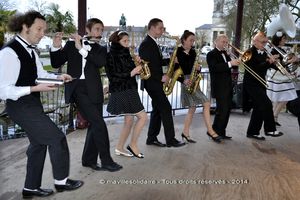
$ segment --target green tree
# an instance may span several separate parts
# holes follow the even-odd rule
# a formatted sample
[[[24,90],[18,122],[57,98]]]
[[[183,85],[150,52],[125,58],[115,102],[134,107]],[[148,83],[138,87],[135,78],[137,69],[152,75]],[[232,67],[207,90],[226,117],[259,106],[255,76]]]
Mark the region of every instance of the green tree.
[[[283,1],[275,0],[255,0],[257,1],[249,0],[244,0],[243,19],[242,29],[241,40],[242,41],[248,40],[247,44],[250,44],[252,36],[258,31],[265,31],[267,23],[271,21],[272,17],[278,16],[279,10],[279,4]],[[237,7],[236,0],[227,0],[225,6],[226,12],[226,16],[224,17],[224,21],[228,29],[231,33],[235,32]],[[288,0],[289,2],[288,6],[292,9],[299,13],[299,0]],[[246,48],[248,47],[243,47]]]
[[[0,49],[3,46],[5,38],[4,36],[7,31],[7,25],[10,17],[16,13],[16,10],[12,10],[12,9],[15,5],[13,1],[0,0]]]
[[[59,5],[57,4],[51,3],[48,8],[48,12],[46,15],[46,19],[48,26],[48,31],[53,33],[58,32],[63,32],[67,34],[72,33],[73,33],[76,31],[76,27],[74,24],[73,15],[68,11],[64,13],[64,14],[59,11]]]

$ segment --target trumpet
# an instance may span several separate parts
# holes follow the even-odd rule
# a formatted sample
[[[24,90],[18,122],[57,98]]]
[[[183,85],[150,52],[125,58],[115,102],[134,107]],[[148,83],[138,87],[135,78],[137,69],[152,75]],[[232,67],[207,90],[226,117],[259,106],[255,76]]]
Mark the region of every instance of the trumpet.
[[[239,57],[235,55],[236,54],[230,52],[230,54],[234,59],[238,59],[240,60],[242,65],[241,66],[250,74],[262,84],[267,88],[268,86],[267,82],[252,69],[246,64],[244,63],[250,60],[252,56],[252,52],[249,50],[243,52],[236,47],[230,44],[227,44],[242,56]]]

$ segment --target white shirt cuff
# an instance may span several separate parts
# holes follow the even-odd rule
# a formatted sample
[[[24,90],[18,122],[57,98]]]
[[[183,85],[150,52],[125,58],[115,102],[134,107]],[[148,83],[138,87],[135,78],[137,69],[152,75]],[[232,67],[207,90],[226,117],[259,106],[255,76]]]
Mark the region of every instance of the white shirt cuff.
[[[228,65],[228,67],[231,68],[232,66],[229,60]]]
[[[50,51],[53,52],[57,51],[61,49],[61,47],[57,48],[53,46],[51,46]]]

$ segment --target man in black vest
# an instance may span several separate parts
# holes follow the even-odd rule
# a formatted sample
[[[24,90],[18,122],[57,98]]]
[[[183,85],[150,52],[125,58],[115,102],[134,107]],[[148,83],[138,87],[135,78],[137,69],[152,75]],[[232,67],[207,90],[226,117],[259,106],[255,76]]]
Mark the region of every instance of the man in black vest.
[[[150,78],[142,82],[142,87],[144,87],[150,96],[152,100],[152,110],[150,119],[150,123],[148,132],[147,145],[153,145],[161,147],[167,146],[170,147],[179,147],[184,145],[185,143],[178,141],[175,137],[175,133],[173,120],[172,115],[172,109],[170,103],[167,98],[163,90],[163,83],[168,81],[169,77],[163,74],[162,66],[163,62],[162,55],[156,41],[163,34],[164,30],[164,26],[162,20],[155,18],[149,21],[148,26],[148,34],[141,44],[139,48],[139,54],[142,59],[149,62],[149,67],[151,74]],[[161,126],[161,122],[163,123],[165,136],[166,140],[166,145],[158,141],[157,137],[160,131]]]
[[[60,79],[66,82],[72,80],[71,75],[63,74],[58,77],[52,74],[48,74],[43,68],[33,45],[37,45],[44,35],[46,28],[45,18],[39,13],[35,11],[30,11],[24,14],[13,17],[8,27],[12,30],[10,31],[20,33],[0,51],[0,98],[6,100],[7,110],[8,114],[12,120],[23,128],[27,133],[30,144],[27,151],[27,171],[24,188],[22,193],[24,198],[31,198],[38,195],[42,197],[52,195],[53,191],[49,189],[40,189],[44,164],[47,150],[48,150],[55,180],[55,187],[58,192],[77,189],[82,186],[83,181],[68,179],[69,173],[69,152],[66,137],[43,111],[43,107],[40,100],[40,91],[51,91],[57,89],[55,85],[46,83],[35,85],[36,77]]]
[[[222,136],[223,139],[231,139],[232,137],[226,135],[226,129],[229,119],[231,107],[233,91],[232,84],[231,70],[232,66],[236,66],[239,65],[239,60],[235,59],[231,60],[231,58],[227,54],[225,50],[228,45],[228,37],[223,34],[218,35],[215,41],[215,48],[207,54],[207,61],[209,69],[211,80],[211,96],[216,99],[216,112],[214,120],[212,127],[216,131],[218,135]]]
[[[65,86],[65,99],[66,103],[73,103],[75,102],[80,112],[89,123],[82,158],[82,165],[97,170],[106,170],[112,172],[120,170],[122,166],[114,162],[110,154],[110,147],[107,127],[103,118],[103,100],[104,102],[103,89],[99,69],[105,66],[107,52],[106,48],[99,45],[99,40],[104,28],[102,21],[96,18],[92,18],[87,21],[86,28],[87,35],[83,38],[77,34],[72,34],[72,39],[67,42],[62,49],[62,33],[57,33],[53,40],[53,46],[50,53],[51,62],[52,66],[57,68],[63,66],[67,61],[67,73],[74,77],[78,78]],[[97,157],[99,156],[102,166],[97,163]]]

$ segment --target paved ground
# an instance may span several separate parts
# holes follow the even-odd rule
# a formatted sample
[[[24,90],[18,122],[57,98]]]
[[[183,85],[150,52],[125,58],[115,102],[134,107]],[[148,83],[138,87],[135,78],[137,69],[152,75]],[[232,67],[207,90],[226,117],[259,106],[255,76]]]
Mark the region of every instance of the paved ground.
[[[188,144],[181,148],[161,148],[145,145],[148,123],[144,129],[140,139],[140,148],[145,155],[145,159],[119,157],[113,154],[114,150],[122,124],[122,120],[116,118],[107,120],[110,137],[112,155],[115,161],[123,165],[124,169],[118,172],[98,172],[81,166],[81,155],[85,137],[85,130],[79,130],[67,135],[71,156],[71,173],[70,177],[83,180],[85,184],[81,189],[71,192],[57,193],[46,199],[83,200],[88,199],[131,200],[158,199],[164,200],[219,199],[296,199],[300,199],[300,153],[299,149],[300,139],[299,130],[296,118],[288,113],[281,113],[280,120],[282,127],[278,129],[286,134],[279,138],[267,137],[267,141],[256,141],[245,137],[245,133],[249,120],[249,115],[243,115],[238,111],[231,113],[227,134],[233,136],[233,140],[217,144],[210,140],[206,135],[202,114],[196,114],[191,129],[191,134],[197,142],[196,144]],[[23,186],[26,167],[26,150],[28,143],[26,138],[0,141],[0,200],[21,199],[21,190]],[[42,187],[47,188],[53,188],[53,183],[51,165],[47,157],[44,170]],[[176,133],[178,140],[183,126],[184,115],[178,115],[174,117]],[[164,143],[163,129],[158,137]]]

